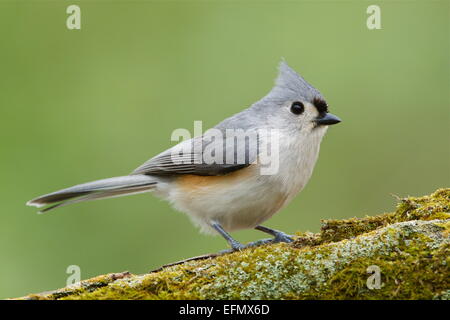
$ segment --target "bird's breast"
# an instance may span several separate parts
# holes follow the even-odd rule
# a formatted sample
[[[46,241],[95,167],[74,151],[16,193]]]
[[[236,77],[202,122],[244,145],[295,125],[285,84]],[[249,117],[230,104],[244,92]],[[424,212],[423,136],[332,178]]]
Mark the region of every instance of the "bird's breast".
[[[278,170],[269,176],[261,174],[261,164],[255,163],[247,167],[222,176],[210,176],[182,175],[174,180],[168,198],[175,208],[188,214],[205,231],[209,231],[209,222],[214,221],[221,223],[225,230],[230,231],[239,229],[252,228],[268,219],[292,200],[299,191],[305,186],[311,175],[318,153],[318,146],[301,144],[292,140],[283,142],[280,146]]]

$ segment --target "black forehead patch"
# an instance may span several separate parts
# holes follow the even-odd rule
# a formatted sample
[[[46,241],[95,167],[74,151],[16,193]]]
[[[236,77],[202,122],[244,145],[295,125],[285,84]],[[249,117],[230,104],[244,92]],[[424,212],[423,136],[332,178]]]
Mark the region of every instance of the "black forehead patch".
[[[328,106],[325,100],[321,99],[322,98],[315,97],[313,100],[313,104],[316,108],[319,113],[327,113],[328,111]]]

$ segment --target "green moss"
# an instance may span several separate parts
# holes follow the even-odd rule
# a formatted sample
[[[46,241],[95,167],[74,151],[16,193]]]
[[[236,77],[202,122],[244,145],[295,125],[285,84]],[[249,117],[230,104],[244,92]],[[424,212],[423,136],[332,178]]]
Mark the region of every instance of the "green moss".
[[[413,244],[414,249],[410,249],[406,246],[385,256],[379,256],[366,259],[356,259],[347,267],[336,273],[329,281],[329,285],[315,298],[326,299],[432,299],[440,295],[438,293],[450,289],[449,266],[450,262],[449,258],[450,248],[447,244],[435,250],[431,250],[419,241]],[[366,283],[368,275],[366,270],[369,265],[377,265],[381,271],[381,289],[368,289]]]
[[[422,197],[410,197],[401,199],[395,212],[361,218],[356,218],[340,220],[322,220],[321,234],[314,237],[314,243],[319,243],[334,242],[355,237],[361,234],[384,227],[390,224],[407,221],[418,220],[443,220],[450,219],[450,187],[443,189],[439,189],[431,195]],[[298,245],[303,245],[301,237]]]
[[[66,288],[52,292],[24,297],[28,299],[381,299],[446,299],[450,288],[449,259],[449,205],[450,189],[442,189],[427,197],[402,199],[395,212],[360,219],[328,220],[324,222],[321,233],[298,233],[294,243],[267,245],[202,260],[195,260],[163,268],[159,271],[143,275],[111,274],[86,281],[76,288]],[[379,289],[368,289],[366,282],[368,277],[367,266],[376,265],[380,268],[383,286]]]
[[[50,292],[46,292],[39,294],[32,294],[25,297],[23,299],[32,300],[53,300],[62,299],[65,297],[82,295],[88,293],[94,292],[98,289],[106,286],[114,281],[128,277],[132,277],[133,275],[126,271],[121,273],[112,273],[95,277],[81,282],[77,284],[61,289]]]

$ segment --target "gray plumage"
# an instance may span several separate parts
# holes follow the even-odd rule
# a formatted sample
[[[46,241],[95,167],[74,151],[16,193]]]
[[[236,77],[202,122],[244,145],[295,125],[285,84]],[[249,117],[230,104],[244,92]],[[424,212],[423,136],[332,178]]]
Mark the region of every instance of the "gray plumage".
[[[27,205],[39,207],[54,203],[58,204],[46,208],[39,211],[42,213],[61,206],[73,203],[90,200],[107,198],[130,194],[134,194],[144,192],[150,190],[156,183],[155,179],[150,176],[142,175],[130,175],[99,180],[77,185],[48,194],[39,197],[29,201]],[[75,200],[69,200],[74,198],[78,198]]]

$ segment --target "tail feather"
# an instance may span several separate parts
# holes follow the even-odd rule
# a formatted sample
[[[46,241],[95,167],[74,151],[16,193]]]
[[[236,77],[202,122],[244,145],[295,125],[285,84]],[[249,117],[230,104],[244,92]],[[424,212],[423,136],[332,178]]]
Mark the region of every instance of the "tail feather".
[[[39,207],[49,206],[39,211],[40,214],[56,208],[75,203],[92,200],[116,197],[133,194],[147,192],[154,188],[157,182],[154,178],[144,175],[132,175],[128,176],[125,176],[99,180],[74,186],[41,196],[27,202],[27,205]]]

